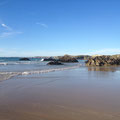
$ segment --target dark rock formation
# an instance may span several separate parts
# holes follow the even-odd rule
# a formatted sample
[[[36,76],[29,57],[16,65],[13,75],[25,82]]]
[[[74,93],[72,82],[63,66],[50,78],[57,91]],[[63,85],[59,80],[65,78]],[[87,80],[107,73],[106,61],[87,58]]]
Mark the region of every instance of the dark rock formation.
[[[30,59],[28,58],[21,58],[18,60],[23,61],[30,61]]]
[[[87,55],[79,55],[74,57],[77,59],[83,60],[87,60],[92,56]]]
[[[86,61],[86,65],[89,66],[107,66],[116,65],[120,65],[120,58],[118,58],[111,56],[95,56],[97,57],[92,57],[88,59],[90,60]]]
[[[45,58],[41,60],[43,61],[55,61],[57,60],[51,57],[49,58]]]
[[[78,62],[78,60],[77,59],[73,57],[68,55],[64,55],[64,56],[59,58],[59,61],[64,62]]]
[[[61,62],[57,61],[52,61],[47,64],[48,65],[63,65]]]

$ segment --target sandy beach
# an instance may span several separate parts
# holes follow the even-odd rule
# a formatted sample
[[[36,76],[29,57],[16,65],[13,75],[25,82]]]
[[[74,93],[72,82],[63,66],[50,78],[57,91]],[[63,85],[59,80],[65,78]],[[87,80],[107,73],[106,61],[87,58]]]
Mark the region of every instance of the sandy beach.
[[[106,70],[96,71],[96,69],[89,69],[85,67],[75,69],[67,70],[51,72],[42,74],[33,74],[29,75],[17,76],[5,81],[0,82],[0,120],[120,120],[120,96],[119,90],[120,90],[119,86],[120,84],[119,67]]]
[[[0,120],[120,120],[120,0],[0,0]]]

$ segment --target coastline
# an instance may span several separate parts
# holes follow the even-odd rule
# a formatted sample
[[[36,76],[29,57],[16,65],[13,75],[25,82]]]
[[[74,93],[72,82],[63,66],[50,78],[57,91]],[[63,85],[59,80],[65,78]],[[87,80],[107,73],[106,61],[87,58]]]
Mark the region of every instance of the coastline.
[[[45,74],[32,74],[21,76],[17,76],[6,81],[0,82],[0,119],[4,120],[8,119],[9,120],[34,120],[67,120],[65,119],[74,120],[79,120],[77,119],[86,120],[91,120],[89,119],[96,120],[119,120],[120,118],[119,113],[120,109],[119,100],[120,102],[119,91],[119,84],[120,84],[119,80],[120,78],[118,72],[108,71],[88,71],[88,67],[79,67],[81,68],[61,71],[50,72]]]

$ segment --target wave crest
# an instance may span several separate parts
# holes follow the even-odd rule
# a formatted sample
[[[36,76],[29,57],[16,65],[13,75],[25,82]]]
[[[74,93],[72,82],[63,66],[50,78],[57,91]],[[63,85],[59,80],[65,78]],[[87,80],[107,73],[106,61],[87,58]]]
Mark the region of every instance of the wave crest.
[[[79,65],[70,67],[58,68],[51,69],[41,70],[31,71],[17,72],[0,72],[0,80],[6,80],[19,75],[24,75],[35,74],[39,74],[51,72],[60,71],[66,70],[79,68],[81,66]]]

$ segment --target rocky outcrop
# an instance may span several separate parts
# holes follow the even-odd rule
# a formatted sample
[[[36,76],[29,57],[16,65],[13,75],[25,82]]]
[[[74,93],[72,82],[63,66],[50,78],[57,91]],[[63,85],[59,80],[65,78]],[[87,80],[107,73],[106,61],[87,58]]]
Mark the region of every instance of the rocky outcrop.
[[[83,60],[87,60],[92,56],[87,55],[79,55],[74,57],[77,59]]]
[[[64,56],[59,58],[59,61],[64,62],[78,62],[78,60],[77,59],[73,57],[68,55],[64,55]]]
[[[86,65],[89,66],[107,66],[116,65],[120,65],[120,58],[118,58],[111,56],[98,56],[96,57],[92,57],[87,60],[89,61],[86,61]]]
[[[57,60],[51,57],[49,58],[45,58],[40,61],[55,61]]]
[[[28,58],[21,58],[18,60],[23,61],[30,61],[30,59]]]
[[[48,63],[46,64],[48,65],[63,65],[61,62],[57,61],[52,61]]]

